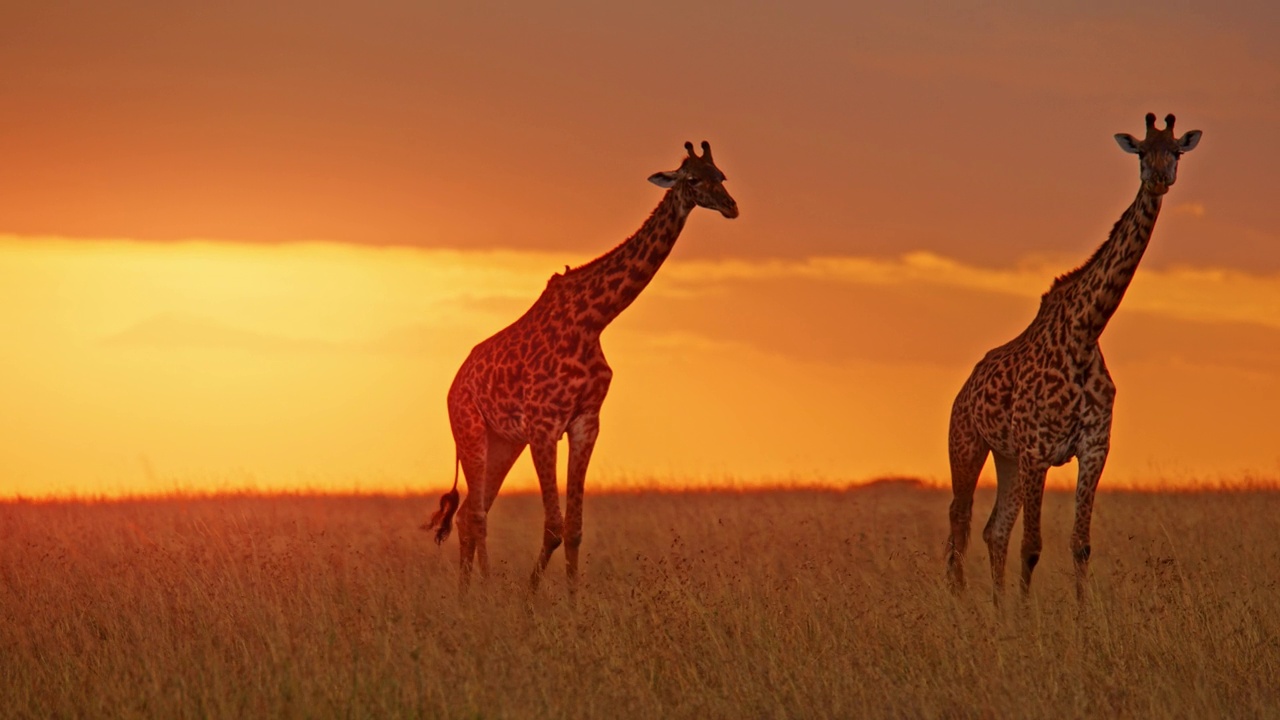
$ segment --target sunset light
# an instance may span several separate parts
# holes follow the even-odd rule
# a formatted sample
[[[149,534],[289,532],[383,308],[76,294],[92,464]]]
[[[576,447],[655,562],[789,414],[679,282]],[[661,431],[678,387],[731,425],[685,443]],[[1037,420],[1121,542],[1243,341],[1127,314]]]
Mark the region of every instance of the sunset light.
[[[470,348],[521,316],[555,272],[605,253],[639,227],[662,195],[644,178],[677,167],[685,140],[710,140],[742,216],[731,223],[698,209],[654,283],[603,335],[614,378],[591,471],[592,487],[814,484],[842,487],[889,475],[948,484],[946,439],[949,405],[975,361],[1025,328],[1053,279],[1086,261],[1136,193],[1139,161],[1117,149],[1113,134],[1138,132],[1145,112],[1174,113],[1206,139],[1183,163],[1140,269],[1101,343],[1120,392],[1104,486],[1180,487],[1280,477],[1273,413],[1280,400],[1280,206],[1270,200],[1269,159],[1280,150],[1269,123],[1280,111],[1280,56],[1249,11],[1223,11],[1214,23],[1185,8],[1012,8],[995,16],[812,3],[806,10],[670,5],[625,9],[568,5],[491,14],[475,8],[392,2],[375,11],[327,2],[304,14],[237,6],[199,12],[159,5],[133,19],[87,3],[70,13],[15,8],[4,24],[25,29],[0,46],[11,115],[0,138],[0,329],[5,333],[0,496],[112,495],[234,488],[435,493],[452,478],[454,454],[443,397]],[[534,487],[528,459],[517,462],[509,487]],[[1074,469],[1053,470],[1051,483],[1069,486]]]
[[[1280,200],[1280,2],[785,1],[307,2],[4,2],[0,29],[0,716],[31,718],[1045,718],[1280,717]]]
[[[469,348],[521,314],[556,270],[589,258],[569,253],[375,248],[329,243],[266,245],[200,241],[167,244],[11,237],[0,239],[7,368],[0,389],[21,412],[7,415],[0,494],[10,497],[244,489],[403,492],[440,488],[451,476],[453,452],[443,394]],[[1045,261],[991,270],[920,251],[897,258],[816,257],[800,260],[677,260],[605,335],[605,350],[616,373],[593,482],[600,487],[850,483],[896,474],[946,481],[946,416],[958,382],[985,347],[1019,331],[1053,277],[1067,268]],[[1241,475],[1272,476],[1278,464],[1267,417],[1280,398],[1280,346],[1262,341],[1280,325],[1280,281],[1245,271],[1148,269],[1139,276],[1106,339],[1122,394],[1109,477],[1116,486],[1221,482]],[[537,485],[528,461],[516,465],[509,487],[531,489]],[[983,333],[965,333],[962,318],[982,319]],[[1071,467],[1054,472],[1053,483],[1070,485]],[[795,320],[813,306],[826,308],[819,319]],[[910,306],[909,322],[883,308]],[[1204,339],[1199,347],[1185,344],[1187,334]]]

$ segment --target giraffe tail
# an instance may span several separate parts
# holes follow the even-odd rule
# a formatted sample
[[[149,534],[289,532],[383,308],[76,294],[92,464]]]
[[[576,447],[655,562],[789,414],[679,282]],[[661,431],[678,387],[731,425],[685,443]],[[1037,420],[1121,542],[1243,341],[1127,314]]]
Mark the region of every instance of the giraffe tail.
[[[441,497],[438,510],[433,514],[428,522],[421,526],[421,529],[426,530],[436,529],[435,541],[437,545],[442,544],[448,537],[452,529],[453,518],[459,506],[459,494],[457,489],[458,477],[459,459],[455,458],[455,477],[452,489]]]

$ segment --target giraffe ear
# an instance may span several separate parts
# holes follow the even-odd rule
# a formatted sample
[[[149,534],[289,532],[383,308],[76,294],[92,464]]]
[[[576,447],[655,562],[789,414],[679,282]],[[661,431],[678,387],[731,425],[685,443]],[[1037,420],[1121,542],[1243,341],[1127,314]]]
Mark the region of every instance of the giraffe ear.
[[[1183,135],[1178,141],[1179,151],[1183,153],[1189,152],[1197,146],[1203,133],[1199,130],[1192,130]]]
[[[1114,136],[1117,143],[1121,149],[1128,153],[1136,154],[1140,153],[1138,140],[1131,135],[1124,133],[1119,133]]]
[[[647,179],[652,183],[663,188],[669,188],[675,185],[679,178],[678,172],[656,172]]]

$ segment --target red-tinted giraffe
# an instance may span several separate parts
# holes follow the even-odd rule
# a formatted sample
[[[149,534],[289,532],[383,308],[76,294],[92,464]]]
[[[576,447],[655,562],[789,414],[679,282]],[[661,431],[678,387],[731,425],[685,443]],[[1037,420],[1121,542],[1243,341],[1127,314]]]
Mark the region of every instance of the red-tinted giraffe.
[[[1174,115],[1167,116],[1164,130],[1156,129],[1156,115],[1146,115],[1146,137],[1141,142],[1126,133],[1114,136],[1123,150],[1139,155],[1141,183],[1136,199],[1124,212],[1107,239],[1082,266],[1056,279],[1042,298],[1038,314],[1019,336],[990,352],[979,362],[955,399],[950,422],[949,447],[953,489],[947,559],[949,579],[956,591],[964,586],[963,559],[969,536],[975,486],[988,454],[993,454],[997,476],[997,498],[983,535],[988,546],[996,601],[1002,592],[1008,542],[1020,508],[1025,506],[1021,588],[1027,592],[1041,549],[1040,515],[1047,469],[1078,458],[1076,516],[1070,544],[1075,563],[1077,595],[1083,601],[1090,546],[1090,523],[1096,488],[1109,450],[1115,388],[1098,345],[1099,338],[1120,303],[1146,249],[1165,194],[1175,181],[1179,156],[1195,148],[1202,134],[1196,129],[1178,138],[1173,134]]]
[[[687,156],[676,171],[655,173],[648,180],[668,190],[641,229],[614,249],[585,265],[552,276],[540,297],[521,318],[474,348],[457,373],[448,395],[448,408],[457,455],[467,486],[467,498],[459,505],[456,467],[453,489],[442,497],[439,509],[423,528],[437,528],[436,543],[446,540],[456,510],[461,548],[461,587],[467,586],[474,557],[478,555],[481,575],[487,575],[487,514],[508,472],[527,444],[530,448],[542,494],[545,516],[542,550],[530,580],[534,590],[554,550],[564,541],[570,592],[576,591],[586,472],[599,430],[599,413],[613,376],[600,345],[600,334],[646,287],[670,252],[695,205],[718,211],[727,219],[739,216],[737,204],[722,185],[726,177],[714,164],[709,144],[703,141],[701,157],[686,143]],[[557,443],[567,433],[569,446],[565,513],[562,518],[556,475]]]

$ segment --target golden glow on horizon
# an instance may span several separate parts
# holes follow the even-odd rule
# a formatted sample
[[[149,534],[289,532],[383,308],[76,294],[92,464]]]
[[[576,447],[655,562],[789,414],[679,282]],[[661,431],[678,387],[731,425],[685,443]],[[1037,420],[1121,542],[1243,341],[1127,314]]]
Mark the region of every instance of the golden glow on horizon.
[[[251,488],[435,492],[451,481],[454,455],[443,400],[452,375],[470,347],[523,313],[556,269],[586,259],[550,253],[437,251],[316,244],[269,246],[199,242],[167,244],[0,237],[0,330],[6,338],[0,391],[10,412],[0,415],[0,497]],[[616,375],[593,468],[593,483],[760,481],[847,483],[892,474],[946,481],[946,419],[954,392],[980,354],[1023,328],[1049,280],[1066,266],[987,270],[922,252],[896,259],[816,258],[800,261],[673,261],[604,339]],[[1279,279],[1226,271],[1143,270],[1103,342],[1121,390],[1108,485],[1280,474],[1269,415],[1280,400]],[[532,469],[525,458],[514,469],[508,487],[533,488]],[[957,334],[950,312],[965,316],[973,334]],[[1070,483],[1070,467],[1054,472],[1055,484]]]
[[[497,14],[469,3],[323,3],[296,8],[250,3],[112,5],[78,1],[6,6],[7,41],[0,44],[7,112],[0,155],[0,495],[238,485],[438,491],[452,476],[453,455],[443,400],[452,376],[470,347],[525,311],[553,271],[597,256],[636,229],[661,195],[644,177],[679,163],[684,140],[710,140],[744,214],[733,222],[697,211],[664,271],[604,337],[616,375],[591,476],[594,485],[626,478],[815,478],[838,483],[894,473],[944,480],[948,405],[976,359],[1023,329],[1052,278],[1076,266],[1101,242],[1138,187],[1138,162],[1111,142],[1113,133],[1139,131],[1144,113],[1176,113],[1179,130],[1201,128],[1206,139],[1182,164],[1143,265],[1102,342],[1119,389],[1114,443],[1104,485],[1194,476],[1280,475],[1272,411],[1280,401],[1280,217],[1269,158],[1280,156],[1280,137],[1265,122],[1280,115],[1280,43],[1274,42],[1276,3],[1139,6],[1008,2],[979,9],[829,2],[514,4]],[[532,469],[522,459],[511,482],[532,486]]]

